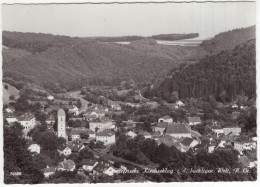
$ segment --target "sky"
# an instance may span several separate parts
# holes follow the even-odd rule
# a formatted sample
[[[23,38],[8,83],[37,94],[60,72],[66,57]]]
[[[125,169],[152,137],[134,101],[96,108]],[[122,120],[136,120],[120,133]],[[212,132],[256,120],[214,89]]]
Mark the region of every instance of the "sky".
[[[132,35],[149,36],[158,34],[181,33],[199,33],[201,38],[209,38],[219,33],[237,28],[248,27],[256,24],[256,2],[237,2],[225,3],[178,3],[156,4],[64,4],[32,5],[2,5],[2,30],[26,32],[47,33],[62,35],[83,37],[104,36],[119,36]]]

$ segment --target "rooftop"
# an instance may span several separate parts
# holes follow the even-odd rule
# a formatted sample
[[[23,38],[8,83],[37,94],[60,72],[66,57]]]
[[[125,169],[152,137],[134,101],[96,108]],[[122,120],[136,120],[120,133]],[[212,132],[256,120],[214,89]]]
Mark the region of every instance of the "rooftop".
[[[201,121],[200,117],[188,117],[188,121],[191,122],[201,122]]]
[[[114,135],[115,135],[115,133],[109,130],[106,130],[102,131],[96,134],[96,136],[103,136],[110,137]]]
[[[177,134],[190,133],[190,131],[186,124],[184,123],[176,122],[178,123],[169,123],[169,124],[166,130],[166,134]]]

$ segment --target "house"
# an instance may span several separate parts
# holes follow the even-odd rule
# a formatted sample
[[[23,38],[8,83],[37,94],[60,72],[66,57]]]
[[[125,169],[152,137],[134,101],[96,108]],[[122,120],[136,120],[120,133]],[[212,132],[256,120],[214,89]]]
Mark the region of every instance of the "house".
[[[154,131],[156,132],[160,132],[158,133],[163,134],[164,133],[166,128],[167,128],[168,124],[168,122],[159,122],[157,126],[154,127]]]
[[[137,135],[135,132],[131,131],[130,131],[126,133],[126,135],[131,137],[132,138],[136,137]]]
[[[55,117],[53,115],[49,115],[51,116],[48,116],[45,122],[47,123],[45,124],[52,125],[55,123]]]
[[[169,125],[168,125],[166,130],[165,135],[169,135],[175,138],[187,137],[191,137],[191,133],[189,127],[185,124],[187,123],[182,123],[178,122],[176,123],[169,123]]]
[[[234,126],[232,127],[227,127],[223,128],[223,131],[225,135],[226,135],[232,132],[234,135],[239,135],[241,132],[241,127]]]
[[[39,145],[37,144],[31,144],[28,148],[28,150],[32,153],[36,153],[40,154],[40,149],[41,149]]]
[[[186,105],[181,101],[179,100],[174,103],[179,107],[182,107]]]
[[[144,136],[145,139],[150,138],[151,139],[152,138],[151,134],[145,131],[146,132],[139,133]]]
[[[201,120],[200,117],[188,117],[188,123],[190,126],[195,125],[201,124]]]
[[[19,123],[23,126],[26,131],[26,129],[30,129],[34,128],[35,124],[35,116],[33,114],[29,113],[26,113],[22,115],[17,119]]]
[[[115,141],[115,133],[109,130],[103,130],[105,131],[98,132],[96,135],[96,141],[100,141],[104,143],[104,145],[112,144],[115,143],[116,139]]]
[[[48,100],[53,101],[54,100],[54,96],[50,95],[47,97]]]
[[[91,114],[87,113],[83,115],[85,116],[84,117],[86,121],[91,121],[99,117],[98,116],[97,114]]]
[[[81,150],[85,148],[85,146],[83,142],[77,141],[70,141],[69,143],[68,141],[68,146],[71,150],[71,152],[73,152],[77,153],[81,151]]]
[[[183,151],[184,152],[188,151],[189,149],[194,147],[200,143],[196,140],[192,138],[186,137],[186,139],[185,137],[181,143]]]
[[[114,168],[111,164],[111,163],[104,161],[102,161],[98,163],[93,169],[93,174],[99,176],[97,175],[105,174],[109,176],[113,176],[117,171],[118,170]]]
[[[237,109],[238,107],[239,106],[235,103],[233,104],[232,104],[231,108],[233,109]]]
[[[215,148],[217,144],[215,142],[211,142],[208,147],[208,153],[210,153],[214,152]]]
[[[17,118],[14,114],[10,113],[6,113],[5,112],[4,117],[10,125],[10,123],[13,123],[17,121],[19,120]]]
[[[249,150],[256,149],[256,142],[251,141],[244,139],[238,139],[234,141],[234,149],[239,150],[237,151],[242,152],[244,150]]]
[[[70,159],[68,160],[65,159],[64,161],[59,163],[57,167],[57,171],[74,171],[76,167],[75,163]]]
[[[73,105],[69,105],[67,106],[68,112],[68,113],[73,114],[77,116],[79,114],[79,110],[77,106]]]
[[[88,129],[84,128],[72,128],[72,129],[69,135],[70,135],[71,139],[73,140],[71,141],[81,140],[81,134],[85,134],[83,133],[89,134],[91,132],[92,135],[92,131]]]
[[[160,132],[154,132],[152,135],[152,139],[156,140],[160,138],[162,135]]]
[[[163,122],[172,123],[173,122],[173,118],[167,115],[165,116],[164,116],[158,119],[158,123]]]
[[[99,117],[104,117],[106,113],[107,115],[108,111],[108,108],[100,107],[94,107],[96,108],[92,109],[92,113],[91,111],[90,115],[95,115]]]
[[[224,133],[223,128],[218,125],[215,125],[211,127],[211,129],[215,134],[216,132],[217,136],[219,135],[217,134]]]
[[[85,171],[87,171],[91,172],[93,169],[98,163],[97,161],[89,159],[83,159],[80,163],[80,164]]]
[[[161,137],[156,140],[157,144],[159,145],[163,143],[164,144],[167,146],[172,147],[170,146],[174,146],[179,150],[181,150],[181,145],[179,139],[173,138],[173,137],[169,135],[165,135]]]
[[[62,155],[69,156],[72,152],[71,148],[65,145],[60,145],[62,146],[59,146],[57,150],[61,156]]]
[[[118,111],[122,109],[121,106],[120,106],[118,101],[113,101],[109,100],[108,103],[109,106],[113,109]]]
[[[8,113],[14,113],[15,111],[15,107],[11,106],[9,106],[4,110]]]
[[[233,120],[237,119],[240,115],[240,112],[232,112],[231,116]]]
[[[53,167],[49,167],[47,164],[47,167],[42,170],[43,174],[44,174],[45,178],[49,178],[51,175],[55,174],[55,168]]]
[[[93,132],[97,132],[102,131],[108,129],[113,129],[115,128],[115,124],[112,122],[113,121],[105,117],[100,117],[96,119],[95,119],[91,121],[90,121],[89,125],[89,129],[93,131]]]

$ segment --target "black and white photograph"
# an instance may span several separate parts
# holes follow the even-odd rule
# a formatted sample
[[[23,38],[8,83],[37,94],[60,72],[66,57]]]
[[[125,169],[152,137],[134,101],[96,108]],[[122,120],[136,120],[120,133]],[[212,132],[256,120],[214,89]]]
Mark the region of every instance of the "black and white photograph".
[[[1,174],[4,184],[60,184],[139,183],[161,183],[172,184],[194,182],[257,182],[257,138],[257,68],[256,57],[257,1],[139,1],[115,1],[94,2],[64,1],[49,3],[31,1],[10,3],[6,1],[1,3],[2,79],[2,110],[1,115],[2,151]]]

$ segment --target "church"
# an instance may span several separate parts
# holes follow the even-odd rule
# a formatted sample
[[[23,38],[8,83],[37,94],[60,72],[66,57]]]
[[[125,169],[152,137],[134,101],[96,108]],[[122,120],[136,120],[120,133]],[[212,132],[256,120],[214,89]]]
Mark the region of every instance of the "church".
[[[57,131],[58,137],[62,137],[66,139],[67,141],[68,139],[68,138],[66,134],[66,115],[64,110],[63,109],[59,109],[58,112],[58,116],[57,114],[58,120]]]

